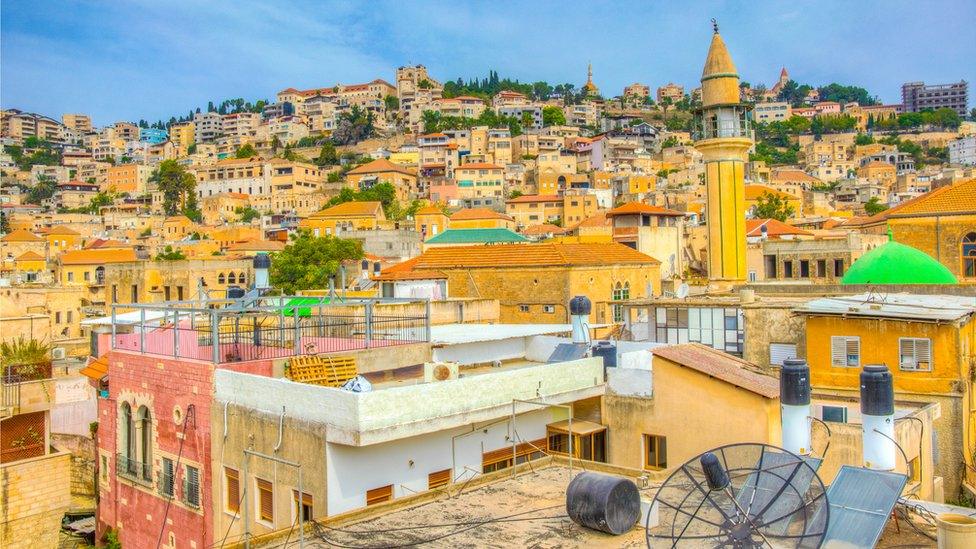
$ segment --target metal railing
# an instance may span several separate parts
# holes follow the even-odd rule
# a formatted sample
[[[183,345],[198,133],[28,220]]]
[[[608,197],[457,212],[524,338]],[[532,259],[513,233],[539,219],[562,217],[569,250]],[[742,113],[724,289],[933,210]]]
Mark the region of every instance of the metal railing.
[[[136,461],[119,452],[116,456],[116,475],[136,481],[141,483],[152,482],[151,469],[151,464]]]
[[[288,298],[258,299],[244,307],[239,300],[210,300],[206,302],[174,302],[163,304],[112,305],[112,348],[139,352],[223,363],[283,358],[297,355],[327,353],[430,341],[430,301],[361,299],[331,304],[329,297],[308,297],[298,301]],[[391,302],[418,303],[419,307],[401,314],[375,314],[376,304]]]
[[[4,366],[0,372],[0,379],[5,384],[14,384],[32,381],[51,379],[53,376],[53,367],[51,362],[41,362],[43,363],[25,364],[11,364]]]

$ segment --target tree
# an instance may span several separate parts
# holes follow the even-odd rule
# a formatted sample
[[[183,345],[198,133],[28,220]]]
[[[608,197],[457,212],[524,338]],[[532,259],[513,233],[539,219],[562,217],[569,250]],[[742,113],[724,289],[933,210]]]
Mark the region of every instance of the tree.
[[[860,146],[873,144],[874,140],[872,136],[867,134],[862,133],[858,133],[855,138],[855,144]]]
[[[677,146],[680,144],[678,139],[676,136],[672,135],[666,138],[661,144],[661,148],[664,149]]]
[[[314,161],[316,165],[320,166],[335,165],[339,163],[339,157],[335,146],[333,142],[328,140],[322,144],[319,155]]]
[[[253,157],[258,155],[257,151],[252,144],[246,143],[237,149],[235,156],[239,159],[245,159]]]
[[[9,221],[6,214],[2,211],[0,211],[0,234],[6,234],[10,232],[10,226]]]
[[[57,189],[57,185],[56,181],[53,177],[45,175],[39,175],[34,185],[28,190],[27,195],[26,202],[32,204],[41,205],[43,201],[47,200],[53,197]]]
[[[238,216],[238,220],[243,223],[251,223],[253,220],[261,217],[261,213],[249,206],[244,206],[235,208],[235,212]]]
[[[347,112],[340,113],[337,118],[336,127],[332,135],[332,140],[338,145],[352,145],[369,138],[373,136],[375,130],[374,125],[374,117],[373,113],[355,105]]]
[[[400,104],[399,100],[396,96],[392,95],[387,95],[384,99],[384,103],[386,111],[395,111],[399,109]]]
[[[510,200],[513,199],[523,196],[524,193],[521,190],[517,189],[513,189],[510,193],[508,197]]]
[[[278,149],[282,146],[282,143],[280,139],[276,134],[272,139],[271,144],[272,154],[276,154]]]
[[[101,191],[97,193],[94,197],[92,197],[88,206],[87,211],[93,215],[97,215],[100,211],[102,207],[111,205],[114,201],[116,197],[115,193],[110,190],[109,192]]]
[[[543,126],[559,126],[567,124],[564,110],[556,106],[549,105],[543,107]]]
[[[19,335],[15,340],[0,342],[0,365],[4,366],[17,365],[32,365],[48,362],[51,348],[50,344],[33,338],[28,339],[23,335]]]
[[[329,278],[337,273],[342,261],[359,260],[363,257],[362,244],[358,241],[341,239],[333,236],[315,237],[306,229],[291,237],[291,241],[283,250],[272,255],[270,278],[272,285],[280,289],[286,294],[292,295],[301,290],[320,289],[328,287]]]
[[[175,215],[181,212],[192,220],[194,212],[199,220],[199,211],[196,205],[195,178],[181,165],[174,160],[163,160],[150,177],[150,182],[154,183],[159,191],[163,192],[163,209],[166,215]]]
[[[779,193],[775,194],[767,192],[763,192],[759,197],[753,210],[754,218],[763,219],[771,218],[781,221],[785,221],[791,217],[795,212],[794,208]]]
[[[873,196],[864,204],[864,208],[867,215],[872,216],[877,214],[888,209],[888,206],[880,202],[879,198],[877,196]]]
[[[155,258],[156,261],[174,261],[186,259],[185,254],[180,250],[174,250],[171,245],[167,245],[162,252],[158,253]]]
[[[844,104],[852,102],[856,102],[860,105],[873,105],[878,102],[863,88],[855,86],[848,86],[834,83],[818,88],[819,97],[821,101],[832,101]]]

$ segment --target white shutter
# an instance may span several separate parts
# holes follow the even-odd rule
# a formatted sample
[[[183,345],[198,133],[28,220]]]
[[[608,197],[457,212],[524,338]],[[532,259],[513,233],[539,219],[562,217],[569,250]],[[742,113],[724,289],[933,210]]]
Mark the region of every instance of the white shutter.
[[[932,359],[931,354],[931,340],[926,338],[916,339],[915,348],[916,368],[920,370],[931,370],[931,363]]]
[[[846,365],[850,367],[860,367],[859,337],[848,337],[846,343],[847,361]]]
[[[904,370],[931,370],[931,340],[927,338],[899,338],[899,352],[900,368]]]
[[[770,365],[782,366],[786,359],[796,358],[796,344],[771,343],[769,348],[770,354]]]
[[[831,336],[831,366],[845,367],[847,364],[846,348],[847,338],[843,336]]]

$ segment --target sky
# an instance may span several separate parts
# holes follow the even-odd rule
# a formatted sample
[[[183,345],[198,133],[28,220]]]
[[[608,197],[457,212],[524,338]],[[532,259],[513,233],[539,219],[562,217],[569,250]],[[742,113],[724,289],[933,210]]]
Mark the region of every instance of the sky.
[[[593,64],[594,79],[604,96],[619,95],[626,84],[639,81],[654,88],[673,81],[689,88],[697,86],[712,31],[710,19],[715,17],[743,80],[772,86],[784,65],[795,80],[817,86],[835,82],[860,85],[887,103],[900,102],[900,85],[908,80],[941,83],[976,79],[976,3],[971,0],[803,1],[614,2],[486,1],[383,1],[355,2],[126,0],[90,1],[4,0],[0,6],[0,105],[57,117],[66,112],[90,113],[96,126],[123,120],[164,120],[227,98],[273,99],[276,92],[287,87],[306,88],[364,82],[380,77],[393,83],[396,66],[424,63],[436,80],[483,77],[493,68],[503,78],[583,85],[588,61]],[[970,108],[975,104],[976,89],[970,89]]]

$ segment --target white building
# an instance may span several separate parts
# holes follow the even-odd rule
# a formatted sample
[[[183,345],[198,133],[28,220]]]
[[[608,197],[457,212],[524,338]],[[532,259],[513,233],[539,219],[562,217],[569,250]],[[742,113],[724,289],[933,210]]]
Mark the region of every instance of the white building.
[[[949,160],[951,164],[955,164],[967,166],[976,166],[976,136],[967,136],[948,143]]]

